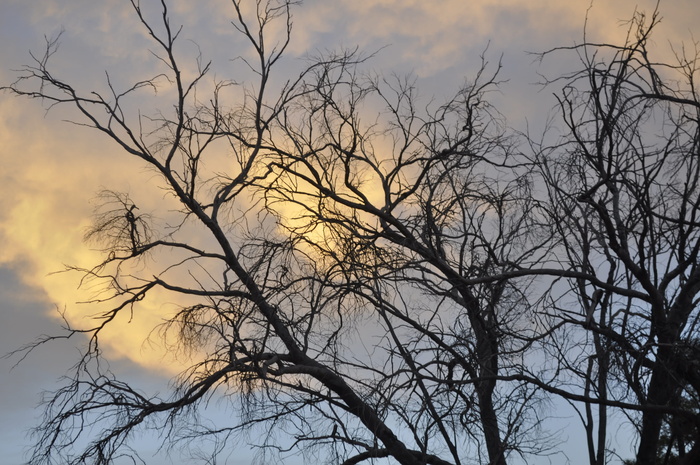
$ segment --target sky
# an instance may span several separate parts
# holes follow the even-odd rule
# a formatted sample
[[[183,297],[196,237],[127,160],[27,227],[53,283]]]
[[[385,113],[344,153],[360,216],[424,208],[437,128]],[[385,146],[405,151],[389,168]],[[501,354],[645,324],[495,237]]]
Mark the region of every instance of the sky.
[[[621,42],[627,30],[620,24],[636,9],[652,11],[656,1],[519,0],[435,0],[308,0],[294,10],[294,30],[286,67],[323,51],[357,47],[367,53],[378,52],[368,66],[381,75],[413,73],[422,96],[442,100],[478,70],[480,54],[503,64],[501,93],[492,97],[513,127],[540,129],[554,103],[551,91],[540,87],[540,72],[552,76],[577,68],[573,53],[539,64],[532,53],[582,42],[586,15],[588,40],[596,42]],[[153,191],[152,174],[105,141],[99,134],[63,121],[72,117],[61,110],[48,111],[41,103],[0,93],[0,329],[0,355],[10,352],[44,334],[54,334],[60,330],[59,310],[65,310],[74,318],[82,318],[87,310],[78,303],[89,298],[89,289],[77,289],[79,275],[59,272],[67,266],[89,266],[101,256],[83,241],[98,190],[105,188],[132,192],[146,203],[167,201]],[[150,75],[154,65],[143,30],[126,0],[0,0],[0,86],[13,82],[17,69],[31,60],[30,52],[42,54],[45,37],[54,37],[62,30],[61,47],[54,58],[55,74],[81,88],[105,89],[105,69],[116,83]],[[62,341],[34,352],[19,364],[16,354],[0,361],[0,465],[18,465],[31,442],[25,432],[38,420],[41,391],[56,388],[58,378],[74,364],[81,341]],[[231,7],[225,0],[170,1],[174,23],[183,24],[184,56],[194,57],[199,52],[214,60],[213,72],[220,78],[239,72],[234,57],[246,53],[230,25]],[[146,385],[162,385],[174,371],[158,348],[142,344],[164,303],[153,300],[154,316],[126,324],[118,324],[105,341],[110,362]],[[671,59],[672,49],[699,37],[700,12],[695,0],[667,0],[660,5],[663,20],[654,38],[659,57]],[[556,413],[569,436],[579,434],[575,418],[564,411]],[[582,448],[571,445],[568,460],[573,464],[583,463]],[[618,433],[622,449],[627,436],[623,427]],[[155,0],[141,0],[146,8]]]

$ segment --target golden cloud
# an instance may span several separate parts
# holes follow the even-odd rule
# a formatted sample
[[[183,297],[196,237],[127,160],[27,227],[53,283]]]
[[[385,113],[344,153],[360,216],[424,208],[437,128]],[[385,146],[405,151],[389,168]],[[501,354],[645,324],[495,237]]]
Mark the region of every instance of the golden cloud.
[[[3,168],[0,202],[0,263],[27,262],[23,279],[46,290],[51,301],[68,308],[68,317],[77,324],[101,309],[96,305],[78,305],[74,302],[90,299],[91,289],[77,290],[80,276],[74,273],[53,274],[67,265],[88,268],[98,263],[103,256],[81,242],[93,209],[88,200],[103,187],[130,192],[145,203],[144,210],[166,201],[156,188],[157,179],[97,133],[60,122],[60,109],[46,116],[38,103],[3,97],[0,101],[0,146]],[[437,76],[446,70],[464,75],[474,71],[465,60],[482,50],[490,38],[495,54],[507,48],[519,53],[526,49],[569,44],[581,40],[584,17],[590,3],[586,0],[563,3],[541,0],[525,3],[515,0],[471,2],[467,8],[462,0],[445,0],[440,2],[381,0],[330,2],[315,0],[295,10],[295,29],[291,52],[299,55],[316,49],[358,45],[367,48],[392,44],[382,55],[382,65],[389,70],[394,66],[411,65],[419,76]],[[74,2],[56,1],[29,3],[35,38],[49,32],[43,29],[63,23],[71,38],[69,44],[83,44],[80,50],[98,55],[82,56],[76,52],[59,55],[63,70],[81,87],[104,85],[101,66],[114,68],[123,76],[147,76],[155,69],[147,49],[143,47],[144,34],[125,2],[113,0],[96,5],[91,1]],[[139,314],[118,320],[104,335],[103,343],[111,357],[125,357],[151,369],[179,369],[179,365],[163,363],[163,349],[146,350],[143,345],[152,330],[176,309],[170,295],[163,290],[142,301]],[[215,42],[230,40],[231,32],[226,14],[212,14],[210,6],[193,8],[194,3],[181,1],[173,9],[180,19],[196,26],[190,36],[204,38],[209,31],[218,36],[201,43],[205,56]],[[611,3],[595,3],[589,13],[589,35],[596,41],[619,42],[626,30],[619,27],[619,20],[631,17],[636,0]],[[662,4],[663,21],[658,36],[679,43],[697,23],[700,15],[690,0]],[[217,12],[224,12],[226,2],[211,3]],[[0,72],[1,83],[12,81],[10,73]],[[648,0],[639,7],[650,11],[656,2]],[[217,50],[210,53],[237,55],[232,49]],[[84,63],[93,65],[87,74]]]

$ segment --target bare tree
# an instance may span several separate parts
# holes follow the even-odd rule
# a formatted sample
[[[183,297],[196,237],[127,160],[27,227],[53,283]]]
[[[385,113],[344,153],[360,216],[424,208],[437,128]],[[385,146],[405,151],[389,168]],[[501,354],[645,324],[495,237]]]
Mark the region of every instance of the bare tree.
[[[210,66],[201,62],[188,82],[175,50],[181,30],[172,28],[165,0],[159,22],[155,22],[132,0],[133,9],[156,46],[163,74],[119,90],[109,81],[110,96],[78,89],[52,75],[48,61],[57,49],[55,40],[7,91],[45,101],[52,107],[70,106],[80,112],[79,124],[96,129],[159,174],[160,186],[180,202],[181,210],[163,226],[153,219],[169,216],[164,212],[143,212],[127,193],[105,191],[87,239],[104,247],[105,260],[84,272],[85,280],[105,287],[95,301],[111,305],[90,327],[67,327],[68,336],[87,335],[87,347],[66,385],[49,399],[31,463],[108,463],[129,451],[128,438],[139,428],[164,429],[167,440],[213,438],[217,452],[243,430],[274,430],[286,438],[278,441],[270,434],[255,444],[264,451],[323,450],[329,462],[351,464],[388,456],[403,464],[460,464],[475,456],[494,464],[505,464],[510,452],[538,452],[533,426],[537,426],[537,387],[511,377],[520,372],[536,334],[528,320],[528,297],[517,278],[530,279],[507,263],[527,269],[541,254],[532,236],[530,180],[518,162],[502,119],[485,98],[497,85],[498,64],[490,74],[485,61],[475,80],[444,105],[419,111],[411,81],[382,79],[359,72],[364,58],[354,50],[319,58],[275,89],[270,82],[291,37],[291,1],[257,2],[254,16],[247,18],[239,1],[232,2],[235,29],[248,40],[256,60],[242,60],[257,77],[231,104],[230,82],[213,82],[213,94],[198,98]],[[151,397],[113,375],[102,361],[101,334],[121,313],[140,312],[140,303],[156,289],[169,291],[182,307],[161,329],[165,338],[195,361],[175,381],[169,397]],[[212,396],[227,398],[240,415],[234,424],[212,426],[196,421],[198,409]],[[130,98],[167,84],[176,100],[130,114]],[[206,161],[223,153],[228,166],[212,169]],[[271,43],[267,32],[282,24],[282,41]]]
[[[509,273],[515,269],[502,263],[532,264],[541,254],[541,244],[532,244],[530,182],[524,169],[519,171],[511,143],[496,111],[485,101],[486,93],[495,86],[495,75],[486,77],[486,63],[475,82],[461,90],[454,99],[433,113],[419,116],[414,106],[413,86],[405,81],[358,80],[350,72],[347,76],[324,69],[293,119],[285,115],[279,122],[283,139],[274,146],[271,165],[277,179],[268,194],[270,205],[295,203],[304,214],[291,231],[304,241],[310,231],[322,230],[328,240],[310,244],[321,256],[351,276],[352,294],[371,304],[379,313],[383,327],[388,333],[385,347],[412,379],[400,390],[406,393],[393,404],[405,407],[407,399],[416,398],[415,411],[407,420],[407,429],[428,417],[432,426],[425,431],[423,443],[442,437],[456,464],[460,461],[456,438],[471,408],[475,410],[491,463],[504,463],[507,452],[517,444],[514,427],[520,424],[522,413],[533,393],[526,384],[504,385],[502,393],[497,389],[498,377],[520,371],[523,354],[536,336],[526,323],[527,297]],[[362,127],[360,109],[367,106],[386,108],[372,124]],[[416,290],[426,300],[417,306]],[[498,417],[511,419],[503,424]]]
[[[628,41],[621,45],[588,43],[547,53],[576,52],[581,59],[581,70],[552,82],[563,84],[558,95],[563,135],[557,143],[541,151],[539,161],[550,201],[547,218],[562,249],[556,257],[567,270],[581,274],[569,282],[570,295],[577,295],[580,311],[561,298],[549,308],[554,318],[581,329],[568,333],[567,338],[581,342],[558,347],[568,375],[581,380],[592,463],[605,464],[606,405],[621,407],[639,430],[637,465],[655,464],[663,421],[683,421],[694,439],[679,463],[696,463],[700,453],[698,410],[680,401],[684,396],[698,399],[696,344],[698,319],[697,301],[700,290],[698,200],[699,191],[700,101],[695,82],[698,74],[697,50],[680,50],[675,64],[655,62],[649,49],[650,35],[659,20],[658,10],[648,17],[639,12],[629,23]],[[592,436],[595,422],[590,404],[599,404],[597,452],[593,448]]]
[[[210,66],[197,57],[195,73],[178,58],[180,30],[171,26],[166,0],[156,20],[132,0],[134,12],[155,45],[161,75],[119,88],[108,79],[108,95],[76,88],[50,73],[57,40],[5,90],[79,113],[77,123],[99,131],[158,174],[158,186],[179,202],[179,211],[143,211],[129,193],[105,191],[85,239],[104,248],[104,261],[81,271],[85,283],[104,286],[94,303],[108,306],[89,328],[67,325],[65,337],[86,336],[86,348],[64,387],[49,397],[31,463],[110,463],[122,455],[141,460],[129,447],[129,437],[143,428],[161,431],[167,442],[213,440],[214,457],[245,432],[253,432],[262,458],[300,450],[331,463],[357,464],[387,457],[401,464],[461,464],[473,461],[502,465],[515,454],[538,454],[552,446],[540,430],[543,400],[555,394],[577,405],[585,425],[591,465],[607,463],[607,418],[611,408],[626,414],[639,430],[638,464],[655,464],[662,436],[683,463],[693,463],[700,453],[698,436],[697,301],[700,290],[698,199],[700,120],[695,57],[680,52],[676,66],[651,62],[647,42],[658,16],[633,18],[626,44],[586,44],[545,53],[577,52],[582,70],[556,79],[563,131],[557,143],[536,145],[534,158],[523,153],[524,142],[489,102],[489,93],[497,89],[500,64],[490,65],[484,57],[476,76],[442,105],[422,104],[409,77],[386,79],[361,70],[367,58],[354,49],[310,59],[297,75],[280,79],[280,64],[292,33],[291,0],[257,1],[250,17],[239,1],[232,1],[233,26],[249,44],[255,58],[239,60],[255,78],[244,86],[208,78]],[[175,380],[168,396],[150,396],[109,371],[100,346],[104,332],[121,314],[138,313],[154,292],[168,292],[180,308],[157,332],[192,363]],[[224,425],[198,420],[211,398],[221,399],[236,414]],[[155,105],[132,111],[136,98],[151,97]],[[149,91],[161,87],[169,89],[153,98]]]

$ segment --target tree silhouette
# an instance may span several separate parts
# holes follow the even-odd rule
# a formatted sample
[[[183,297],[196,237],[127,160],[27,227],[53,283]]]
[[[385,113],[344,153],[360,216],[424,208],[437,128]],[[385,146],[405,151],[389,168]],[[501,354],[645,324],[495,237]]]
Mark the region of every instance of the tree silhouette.
[[[166,0],[154,21],[132,0],[133,10],[157,48],[153,54],[162,74],[119,90],[109,81],[109,96],[73,87],[49,72],[57,40],[5,90],[79,112],[82,124],[97,130],[156,172],[158,187],[179,202],[179,211],[142,211],[128,193],[104,191],[87,239],[104,249],[104,260],[91,269],[78,269],[87,284],[104,286],[94,302],[110,306],[87,327],[67,325],[65,338],[84,334],[88,343],[64,386],[49,398],[30,463],[109,463],[125,455],[141,460],[129,447],[129,438],[145,428],[160,431],[166,442],[214,440],[214,457],[245,431],[261,451],[261,461],[297,449],[332,463],[354,464],[387,457],[401,464],[507,463],[509,457],[550,452],[553,445],[541,432],[543,401],[557,395],[577,406],[585,426],[591,464],[605,464],[608,409],[625,413],[639,430],[638,464],[654,464],[661,439],[677,447],[679,463],[691,463],[699,453],[697,408],[682,399],[698,399],[696,304],[700,289],[698,199],[699,107],[694,56],[678,55],[678,66],[653,63],[645,46],[658,18],[633,17],[625,45],[587,43],[542,54],[579,53],[581,70],[554,80],[563,125],[554,143],[537,143],[509,128],[488,95],[498,89],[500,64],[490,65],[484,57],[474,78],[444,104],[422,107],[411,79],[381,77],[362,70],[367,57],[355,50],[326,54],[280,82],[276,73],[292,32],[291,1],[259,1],[249,17],[239,1],[232,1],[233,27],[247,40],[256,59],[241,59],[256,78],[244,86],[208,78],[210,65],[198,60],[195,73],[177,58],[180,29],[171,27]],[[179,310],[156,331],[191,360],[165,396],[148,395],[109,371],[101,351],[101,335],[119,315],[138,313],[155,292],[167,292]],[[198,415],[213,397],[235,413],[228,424],[212,424]],[[130,111],[133,101],[164,85],[153,107]]]
[[[698,118],[700,107],[695,82],[697,75],[697,55],[677,54],[677,64],[654,63],[648,46],[651,34],[659,19],[658,11],[648,17],[640,12],[630,21],[626,44],[585,44],[572,48],[579,54],[582,70],[563,77],[558,101],[564,127],[560,141],[539,151],[539,164],[549,196],[548,218],[561,251],[556,255],[565,268],[582,273],[568,284],[588,315],[583,317],[551,300],[551,318],[582,328],[588,335],[577,347],[561,339],[556,345],[567,372],[585,386],[585,397],[601,405],[597,458],[593,458],[591,434],[593,426],[591,411],[587,411],[591,463],[604,463],[606,405],[622,406],[639,430],[639,445],[636,464],[654,464],[664,417],[673,425],[676,420],[697,425],[697,410],[678,404],[684,388],[693,399],[698,396],[695,368],[697,356],[694,341],[697,336],[697,301],[700,289],[698,210]],[[700,450],[693,448],[684,463],[696,463]],[[622,405],[635,402],[636,407]],[[694,427],[687,432],[696,435]]]

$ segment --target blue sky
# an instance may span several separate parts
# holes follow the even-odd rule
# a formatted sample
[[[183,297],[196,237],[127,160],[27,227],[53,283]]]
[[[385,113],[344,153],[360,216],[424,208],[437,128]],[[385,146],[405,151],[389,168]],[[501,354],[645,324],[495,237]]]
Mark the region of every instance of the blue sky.
[[[47,111],[38,103],[0,94],[0,244],[0,355],[9,352],[43,334],[58,331],[57,309],[67,309],[72,318],[85,318],[86,308],[75,303],[85,299],[85,292],[77,289],[78,277],[69,273],[53,274],[67,265],[93,264],[100,255],[81,242],[96,192],[103,187],[132,191],[154,202],[163,200],[148,191],[150,175],[92,132],[62,122],[66,115]],[[576,66],[570,57],[538,67],[528,52],[581,42],[585,17],[590,4],[587,0],[573,0],[569,2],[501,0],[462,1],[339,0],[335,1],[308,0],[295,11],[295,30],[287,67],[294,68],[294,60],[319,50],[358,46],[365,51],[380,51],[370,65],[377,73],[414,73],[422,95],[440,100],[477,71],[479,56],[488,46],[487,56],[495,63],[503,53],[503,91],[493,98],[513,126],[539,128],[554,102],[550,92],[535,85],[543,68],[552,75]],[[116,80],[149,74],[151,64],[143,33],[125,0],[56,0],[3,0],[0,5],[0,85],[11,83],[17,69],[29,61],[29,50],[41,53],[44,38],[64,30],[62,44],[55,61],[59,75],[81,86],[103,86],[105,68]],[[40,412],[36,408],[42,391],[56,386],[57,379],[75,363],[77,341],[67,341],[37,350],[16,368],[17,356],[0,361],[0,465],[21,464],[22,452],[30,443],[25,431],[34,424]],[[229,59],[243,52],[228,23],[227,1],[208,0],[200,2],[172,1],[174,19],[185,24],[184,37],[197,43],[205,55],[215,60],[214,71],[223,77],[235,67]],[[118,368],[148,385],[159,385],[176,371],[164,361],[160,348],[149,349],[142,344],[157,316],[119,325],[104,339],[108,355]],[[671,57],[670,46],[697,37],[700,12],[694,0],[673,0],[660,5],[664,19],[655,37],[661,54]],[[619,41],[626,31],[618,21],[629,18],[635,8],[651,10],[656,2],[625,0],[614,2],[595,1],[589,14],[588,33],[595,42]],[[576,419],[565,409],[555,413],[568,437],[576,437]],[[584,463],[582,443],[567,448],[571,464]],[[150,303],[156,316],[164,305],[156,301]],[[624,428],[617,432],[623,444],[627,436]],[[552,463],[563,463],[560,455]],[[193,45],[186,52],[197,53]]]

